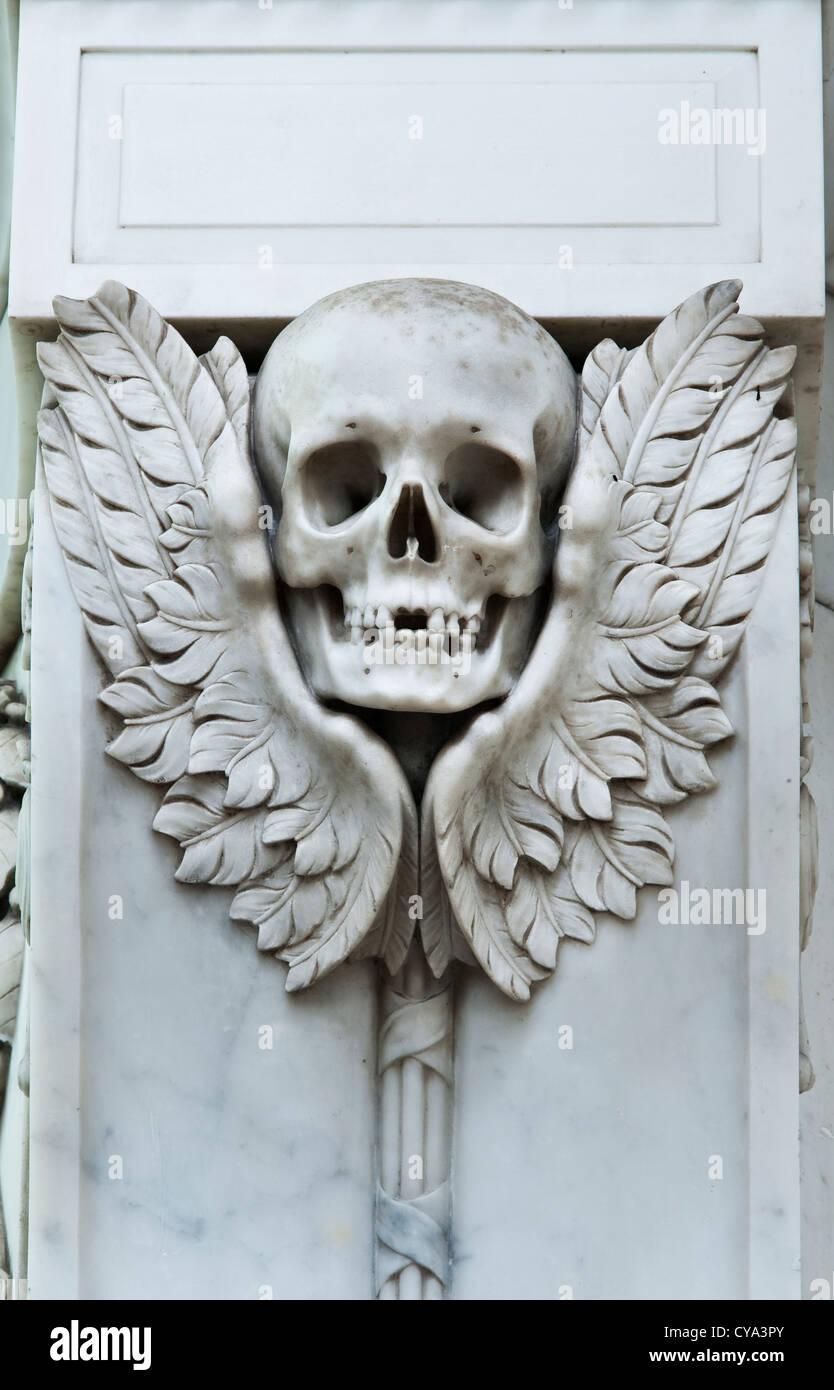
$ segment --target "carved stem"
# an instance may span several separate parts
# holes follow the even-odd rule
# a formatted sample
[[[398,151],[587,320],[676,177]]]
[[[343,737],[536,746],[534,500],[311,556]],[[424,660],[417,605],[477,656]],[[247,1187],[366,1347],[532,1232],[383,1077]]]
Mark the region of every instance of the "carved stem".
[[[381,968],[378,1061],[380,1079],[379,1098],[376,1283],[377,1296],[383,1300],[443,1299],[449,1280],[450,1175],[453,1059],[453,980],[451,968],[438,982],[431,974],[418,941],[414,941],[403,968],[392,978]]]

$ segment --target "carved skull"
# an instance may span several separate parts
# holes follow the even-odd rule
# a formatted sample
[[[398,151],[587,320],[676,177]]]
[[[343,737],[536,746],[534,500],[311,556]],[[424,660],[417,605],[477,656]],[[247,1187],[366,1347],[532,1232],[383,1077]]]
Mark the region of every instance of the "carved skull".
[[[339,292],[313,305],[279,335],[266,357],[256,383],[253,421],[255,456],[267,500],[281,514],[276,536],[276,565],[287,586],[288,615],[303,668],[318,697],[366,707],[446,713],[507,694],[522,667],[534,636],[554,544],[544,525],[561,493],[573,453],[576,415],[574,374],[562,350],[533,319],[491,291],[453,282],[414,279],[370,283]]]

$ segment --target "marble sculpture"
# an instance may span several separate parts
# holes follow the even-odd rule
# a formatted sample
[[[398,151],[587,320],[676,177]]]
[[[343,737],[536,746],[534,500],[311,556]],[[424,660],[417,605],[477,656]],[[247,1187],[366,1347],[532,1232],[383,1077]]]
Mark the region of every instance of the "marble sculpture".
[[[453,963],[476,965],[520,1005],[554,970],[562,937],[593,942],[598,912],[632,919],[640,886],[671,884],[675,849],[668,808],[715,784],[706,750],[732,733],[715,685],[742,642],[795,460],[790,347],[768,349],[760,323],[738,311],[739,282],[724,281],[693,294],[631,352],[606,339],[588,357],[579,380],[556,341],[525,313],[487,289],[416,278],[354,286],[316,303],[277,336],[252,387],[242,357],[226,337],[200,359],[139,294],[110,281],[87,301],[55,300],[59,339],[38,349],[46,386],[38,433],[54,523],[89,636],[111,678],[99,697],[124,726],[106,751],[162,791],[154,826],[183,848],[176,879],[230,889],[230,916],[255,926],[258,947],[287,963],[286,989],[306,989],[350,956],[372,955],[382,962],[376,1291],[384,1298],[440,1298],[448,1282]],[[402,1168],[414,1151],[428,1155],[420,1193],[407,1197]]]

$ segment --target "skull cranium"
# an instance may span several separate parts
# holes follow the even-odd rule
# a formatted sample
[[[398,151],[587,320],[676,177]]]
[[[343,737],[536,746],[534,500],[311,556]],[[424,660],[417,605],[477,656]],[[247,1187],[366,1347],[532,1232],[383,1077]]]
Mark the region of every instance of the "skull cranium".
[[[560,348],[532,318],[490,291],[452,282],[414,279],[359,285],[317,302],[279,335],[264,361],[255,387],[254,452],[267,499],[281,512],[276,539],[276,564],[286,584],[289,619],[302,664],[318,696],[366,707],[446,713],[507,694],[529,651],[553,548],[541,518],[560,493],[572,458],[576,417],[574,373]]]

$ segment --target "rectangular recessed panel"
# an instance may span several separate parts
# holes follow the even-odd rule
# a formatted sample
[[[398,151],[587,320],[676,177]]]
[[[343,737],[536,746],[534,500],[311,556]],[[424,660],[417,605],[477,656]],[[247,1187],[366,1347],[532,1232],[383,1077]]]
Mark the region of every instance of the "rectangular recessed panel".
[[[684,160],[658,141],[658,113],[679,98],[674,84],[635,82],[619,84],[542,82],[350,82],[350,58],[333,63],[333,84],[128,84],[125,89],[120,221],[123,226],[448,226],[709,225],[716,217],[715,148],[692,149]],[[714,106],[714,85],[702,83],[690,90],[694,106]],[[376,65],[383,76],[391,64],[381,54]],[[541,65],[530,55],[526,63],[537,73]]]
[[[761,160],[740,143],[663,141],[664,113],[757,108],[757,54],[744,51],[507,51],[96,53],[82,55],[73,259],[83,263],[266,265],[616,265],[759,260]]]

